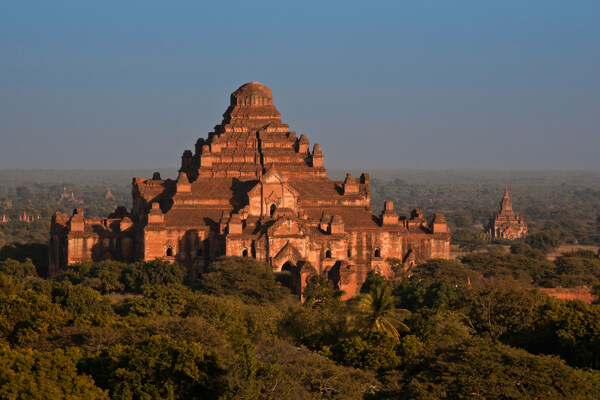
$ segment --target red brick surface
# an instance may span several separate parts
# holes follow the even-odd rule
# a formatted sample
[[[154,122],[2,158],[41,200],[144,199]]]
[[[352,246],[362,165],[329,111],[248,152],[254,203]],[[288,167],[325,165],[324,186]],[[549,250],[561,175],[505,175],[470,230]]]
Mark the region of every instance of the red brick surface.
[[[231,102],[222,122],[207,137],[198,139],[194,151],[187,150],[183,153],[180,173],[176,180],[162,180],[158,173],[151,179],[133,178],[133,209],[103,218],[85,218],[79,209],[72,217],[57,212],[53,218],[51,245],[51,272],[64,265],[83,260],[117,259],[121,260],[165,258],[180,262],[194,276],[202,272],[206,263],[220,255],[248,256],[271,264],[275,271],[290,270],[296,291],[300,292],[312,274],[326,274],[349,298],[358,290],[369,270],[374,269],[390,277],[392,273],[388,258],[399,258],[408,266],[432,258],[450,258],[450,234],[444,217],[437,213],[429,223],[419,210],[414,210],[409,219],[398,215],[389,201],[381,215],[374,215],[370,209],[370,178],[367,173],[355,178],[349,174],[343,182],[327,179],[320,145],[314,144],[312,151],[305,135],[299,137],[281,122],[279,113],[273,104],[271,90],[260,83],[252,82],[242,86],[231,95]]]

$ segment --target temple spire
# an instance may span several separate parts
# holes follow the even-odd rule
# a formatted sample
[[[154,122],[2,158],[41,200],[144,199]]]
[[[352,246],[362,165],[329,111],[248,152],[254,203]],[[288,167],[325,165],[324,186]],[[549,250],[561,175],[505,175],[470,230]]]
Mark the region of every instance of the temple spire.
[[[500,209],[500,213],[502,213],[508,211],[512,211],[512,202],[509,196],[508,189],[506,185],[505,190],[505,192],[501,202]]]

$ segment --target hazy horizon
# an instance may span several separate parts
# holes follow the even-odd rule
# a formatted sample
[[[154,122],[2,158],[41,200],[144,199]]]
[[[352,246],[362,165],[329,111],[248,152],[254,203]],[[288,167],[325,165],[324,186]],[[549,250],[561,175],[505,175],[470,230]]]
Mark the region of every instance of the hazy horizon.
[[[270,87],[284,123],[323,148],[326,168],[334,170],[540,170],[594,171],[600,169],[600,12],[599,1],[480,2],[476,1],[377,2],[370,5],[341,1],[288,4],[277,2],[182,2],[166,5],[160,2],[114,2],[34,1],[2,4],[0,20],[0,169],[177,169],[182,151],[192,149],[197,137],[206,137],[228,106],[230,93],[246,82],[256,80]]]

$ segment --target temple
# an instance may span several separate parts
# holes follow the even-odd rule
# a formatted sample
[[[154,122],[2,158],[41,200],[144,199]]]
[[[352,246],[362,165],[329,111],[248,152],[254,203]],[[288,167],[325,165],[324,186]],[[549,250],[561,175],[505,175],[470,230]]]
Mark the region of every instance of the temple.
[[[408,218],[398,215],[391,201],[386,202],[380,216],[370,210],[370,176],[365,173],[356,178],[348,173],[342,182],[327,179],[322,150],[318,143],[311,147],[305,134],[299,136],[280,120],[280,114],[274,105],[271,89],[257,82],[249,82],[231,94],[230,105],[223,115],[223,121],[205,138],[198,139],[193,150],[183,151],[178,178],[163,180],[158,172],[151,179],[133,178],[133,206],[130,212],[122,206],[106,218],[88,218],[77,208],[71,216],[57,212],[52,219],[50,274],[66,265],[79,261],[112,259],[125,261],[163,259],[175,261],[186,267],[192,277],[201,274],[210,261],[221,255],[250,257],[269,263],[275,272],[289,271],[293,291],[299,295],[312,274],[325,274],[349,298],[359,289],[369,271],[374,270],[389,277],[393,275],[390,259],[400,260],[407,267],[431,258],[449,258],[450,233],[443,214],[435,214],[429,222],[418,208],[413,210]]]
[[[495,238],[514,239],[522,238],[527,236],[527,228],[521,215],[517,213],[513,210],[512,202],[509,196],[507,187],[505,188],[505,192],[500,204],[500,210],[492,216],[485,230],[489,239]]]

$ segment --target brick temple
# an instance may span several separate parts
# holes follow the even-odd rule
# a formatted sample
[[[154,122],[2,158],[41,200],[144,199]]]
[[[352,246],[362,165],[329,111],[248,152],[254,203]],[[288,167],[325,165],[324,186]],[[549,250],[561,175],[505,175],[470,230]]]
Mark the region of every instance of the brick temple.
[[[221,255],[250,257],[269,263],[275,272],[290,271],[293,291],[299,294],[312,274],[325,274],[349,298],[360,288],[368,271],[375,270],[388,277],[392,275],[389,258],[400,259],[407,268],[431,258],[449,258],[450,233],[443,215],[435,213],[429,222],[418,208],[413,210],[408,218],[397,214],[391,201],[386,202],[380,216],[370,210],[370,177],[366,172],[355,178],[348,173],[344,181],[334,181],[327,178],[320,144],[311,145],[304,134],[299,136],[280,120],[280,114],[274,105],[271,89],[257,82],[249,82],[233,92],[222,122],[205,138],[198,139],[193,150],[184,150],[177,179],[164,179],[156,172],[151,179],[133,178],[133,206],[130,212],[122,206],[106,218],[87,218],[79,208],[71,216],[58,212],[53,216],[51,230],[51,273],[64,266],[78,261],[111,259],[125,261],[163,259],[175,261],[187,267],[191,276],[198,276],[210,261]]]
[[[507,187],[506,186],[505,192],[500,204],[500,210],[492,216],[485,230],[489,238],[517,239],[527,236],[527,227],[521,215],[514,211],[511,199],[510,199]]]

